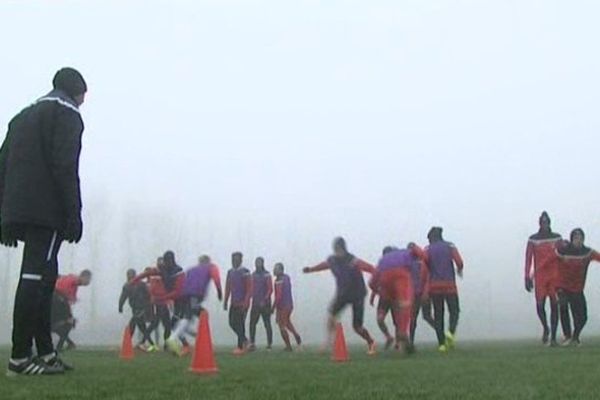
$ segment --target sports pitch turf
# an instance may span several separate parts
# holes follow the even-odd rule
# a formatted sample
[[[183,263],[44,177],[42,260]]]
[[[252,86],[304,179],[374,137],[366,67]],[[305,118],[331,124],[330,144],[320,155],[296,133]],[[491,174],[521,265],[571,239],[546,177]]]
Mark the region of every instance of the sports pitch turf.
[[[405,359],[393,353],[382,353],[373,358],[366,357],[363,347],[351,348],[351,362],[344,364],[333,364],[328,357],[309,350],[300,353],[288,354],[279,351],[254,353],[241,358],[235,358],[223,350],[217,353],[220,373],[213,377],[199,377],[187,372],[190,359],[178,359],[166,354],[139,355],[131,362],[121,362],[113,351],[80,351],[69,353],[65,358],[77,365],[77,372],[62,377],[14,378],[0,377],[0,400],[23,399],[142,399],[146,400],[221,399],[328,399],[593,399],[600,398],[600,341],[594,339],[580,348],[548,349],[534,343],[482,344],[465,344],[450,354],[442,356],[426,345],[413,357]],[[8,351],[2,348],[0,358],[7,361]]]

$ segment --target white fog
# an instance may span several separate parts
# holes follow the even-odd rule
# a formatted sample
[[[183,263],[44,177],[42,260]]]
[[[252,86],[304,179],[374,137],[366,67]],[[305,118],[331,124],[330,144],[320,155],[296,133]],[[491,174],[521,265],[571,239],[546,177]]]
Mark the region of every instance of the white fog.
[[[191,267],[201,254],[210,254],[225,276],[233,250],[243,251],[247,268],[253,268],[255,256],[265,256],[268,268],[282,260],[293,280],[296,326],[310,344],[323,340],[326,310],[335,290],[331,273],[302,275],[301,267],[317,264],[328,256],[333,237],[343,235],[353,253],[375,264],[385,244],[426,243],[426,234],[431,225],[443,225],[445,237],[457,245],[465,261],[464,279],[459,282],[462,315],[458,334],[465,339],[537,338],[541,333],[532,295],[524,291],[523,272],[526,240],[536,229],[541,210],[550,212],[554,229],[565,236],[577,225],[586,230],[588,246],[600,248],[598,161],[600,118],[599,3],[588,1],[335,1],[51,1],[3,1],[0,5],[0,43],[3,55],[0,67],[0,123],[4,130],[14,114],[50,90],[52,76],[61,66],[74,66],[85,76],[90,90],[81,112],[86,125],[81,165],[84,211],[84,238],[78,246],[66,245],[60,257],[62,274],[92,269],[93,285],[81,289],[74,311],[79,323],[71,337],[80,344],[117,345],[129,316],[117,314],[117,302],[128,267],[141,271],[166,250],[173,249],[182,268]],[[19,275],[20,249],[0,249],[0,344],[9,343],[13,297]],[[591,315],[586,335],[600,335],[600,265],[591,265],[586,291]],[[214,338],[219,345],[234,344],[235,337],[211,287],[209,309]],[[367,308],[367,327],[377,334],[374,308]],[[417,340],[434,340],[432,329],[418,330]],[[259,324],[259,342],[265,336]]]

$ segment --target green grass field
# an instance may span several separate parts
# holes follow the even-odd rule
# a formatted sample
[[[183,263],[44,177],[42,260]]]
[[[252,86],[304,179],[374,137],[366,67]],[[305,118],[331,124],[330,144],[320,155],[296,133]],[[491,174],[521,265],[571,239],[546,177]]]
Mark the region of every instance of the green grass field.
[[[190,359],[178,359],[166,354],[139,355],[131,362],[120,361],[115,352],[84,350],[70,353],[64,358],[76,364],[77,371],[61,377],[36,377],[0,378],[0,400],[23,399],[146,399],[176,400],[191,399],[328,399],[591,399],[600,398],[600,339],[585,342],[585,347],[565,349],[548,349],[534,343],[479,343],[465,344],[450,354],[441,355],[423,345],[416,356],[406,359],[395,353],[382,353],[373,358],[366,357],[363,347],[351,349],[351,362],[343,364],[334,364],[326,356],[310,350],[299,353],[289,354],[278,351],[255,353],[236,359],[224,350],[217,353],[220,373],[213,377],[200,377],[186,372]],[[0,358],[7,361],[8,353],[4,348],[0,353]]]

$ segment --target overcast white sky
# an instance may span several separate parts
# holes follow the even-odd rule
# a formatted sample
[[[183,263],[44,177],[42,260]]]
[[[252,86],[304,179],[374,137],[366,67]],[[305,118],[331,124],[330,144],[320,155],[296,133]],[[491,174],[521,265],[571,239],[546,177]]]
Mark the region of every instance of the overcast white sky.
[[[596,178],[600,123],[600,59],[598,49],[600,3],[593,1],[225,1],[4,1],[0,3],[0,44],[3,54],[0,70],[0,124],[4,127],[15,113],[50,89],[52,74],[65,64],[79,68],[89,83],[88,99],[82,110],[86,128],[81,166],[86,218],[85,239],[79,247],[66,247],[62,260],[65,273],[89,267],[97,273],[94,286],[81,292],[79,340],[116,341],[125,318],[115,321],[116,300],[126,267],[142,268],[168,247],[176,250],[183,265],[190,266],[201,252],[213,255],[225,272],[231,250],[244,250],[249,266],[253,257],[264,254],[269,265],[283,259],[295,280],[298,324],[311,341],[322,337],[312,326],[321,322],[333,289],[330,275],[300,277],[299,268],[325,258],[333,235],[345,235],[356,254],[374,262],[384,244],[424,243],[428,227],[441,224],[462,252],[466,262],[465,280],[461,284],[463,315],[460,330],[465,337],[538,337],[533,300],[522,288],[523,255],[527,236],[536,230],[538,213],[545,208],[553,215],[555,228],[564,234],[579,224],[587,231],[589,245],[600,246],[597,212],[600,196]],[[3,250],[0,320],[8,318],[19,266],[19,252]],[[588,287],[591,319],[587,334],[599,334],[600,274],[592,266]],[[220,344],[233,341],[223,315],[214,308],[212,318]],[[1,323],[0,341],[8,338],[10,323]],[[372,312],[368,313],[369,325],[375,330]]]

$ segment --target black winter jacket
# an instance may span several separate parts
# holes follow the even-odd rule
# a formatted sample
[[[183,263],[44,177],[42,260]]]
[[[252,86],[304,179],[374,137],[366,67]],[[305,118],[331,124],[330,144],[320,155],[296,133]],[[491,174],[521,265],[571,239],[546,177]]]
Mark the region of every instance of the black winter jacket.
[[[79,161],[82,135],[84,127],[77,105],[70,97],[60,90],[54,90],[14,116],[9,124],[8,132],[0,150],[0,221],[3,227],[10,224],[19,225],[35,225],[47,227],[60,231],[64,230],[68,220],[81,217],[81,202],[79,172]]]

